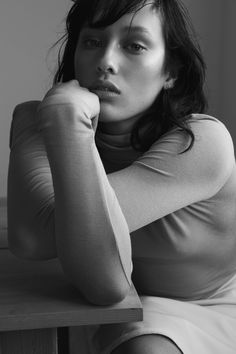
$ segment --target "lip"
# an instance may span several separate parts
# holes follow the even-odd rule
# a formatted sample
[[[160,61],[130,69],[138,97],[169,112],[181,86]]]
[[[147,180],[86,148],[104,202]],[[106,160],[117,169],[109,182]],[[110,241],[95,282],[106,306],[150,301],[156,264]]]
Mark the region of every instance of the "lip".
[[[120,89],[113,83],[109,81],[105,81],[99,80],[94,83],[89,88],[90,91],[96,94],[100,97],[101,96],[113,97],[114,96],[120,95],[121,93]]]

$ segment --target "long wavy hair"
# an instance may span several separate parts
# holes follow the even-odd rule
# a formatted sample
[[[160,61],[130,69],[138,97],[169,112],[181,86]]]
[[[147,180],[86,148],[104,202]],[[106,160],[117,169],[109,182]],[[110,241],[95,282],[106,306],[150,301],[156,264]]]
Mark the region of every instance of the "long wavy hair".
[[[58,68],[54,78],[54,83],[70,81],[75,78],[74,67],[74,57],[78,39],[81,30],[85,23],[90,26],[96,28],[109,26],[118,20],[124,15],[128,13],[135,13],[149,2],[161,15],[166,54],[165,57],[164,69],[175,79],[174,86],[169,89],[162,89],[149,111],[138,120],[133,128],[131,136],[131,143],[134,149],[141,151],[147,151],[154,142],[164,134],[174,127],[178,127],[187,134],[190,139],[188,146],[184,151],[190,150],[194,142],[194,135],[189,125],[189,119],[193,113],[205,113],[207,106],[207,102],[204,90],[205,74],[206,66],[187,10],[179,0],[77,0],[70,10],[66,19],[66,30],[64,35],[57,43],[62,41],[58,56]]]

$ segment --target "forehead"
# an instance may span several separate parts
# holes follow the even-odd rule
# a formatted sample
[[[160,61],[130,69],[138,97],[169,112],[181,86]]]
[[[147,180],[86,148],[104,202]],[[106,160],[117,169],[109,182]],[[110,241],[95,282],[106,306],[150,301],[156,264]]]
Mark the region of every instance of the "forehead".
[[[145,28],[156,30],[161,28],[161,23],[160,12],[156,10],[153,6],[149,4],[143,7],[134,13],[127,14],[121,17],[116,23],[118,25],[126,25],[131,27],[147,27]]]
[[[123,31],[125,30],[133,32],[142,32],[153,36],[157,36],[162,34],[162,24],[161,13],[157,9],[152,6],[154,5],[149,3],[143,6],[139,9],[134,12],[128,13],[119,18],[116,22],[106,27],[101,27],[102,30],[110,29],[114,29],[114,31]],[[91,27],[86,25],[83,27]],[[96,16],[94,20],[96,23]]]

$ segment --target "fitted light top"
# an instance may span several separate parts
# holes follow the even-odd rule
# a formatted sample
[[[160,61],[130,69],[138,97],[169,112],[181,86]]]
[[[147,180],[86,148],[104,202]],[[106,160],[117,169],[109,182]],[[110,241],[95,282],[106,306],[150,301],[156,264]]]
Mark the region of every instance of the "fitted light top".
[[[225,127],[219,120],[206,115],[194,114],[191,119],[191,126],[195,134],[195,143],[192,150],[179,154],[186,146],[186,138],[181,130],[176,128],[167,133],[154,143],[146,153],[142,154],[133,151],[130,146],[124,146],[127,136],[111,136],[100,133],[97,138],[97,143],[101,156],[108,171],[123,168],[131,163],[142,171],[143,181],[133,181],[132,186],[136,200],[129,203],[129,192],[127,188],[126,199],[122,201],[136,224],[140,222],[150,214],[156,214],[156,220],[141,227],[131,233],[131,237],[133,261],[133,281],[140,294],[186,300],[202,299],[212,295],[220,287],[236,274],[236,172],[233,160],[233,150],[228,149],[231,144],[231,139]],[[212,191],[212,184],[220,170],[226,175],[216,188]],[[141,189],[146,189],[150,190],[148,206],[143,199]],[[119,191],[124,198],[126,185],[121,183]],[[135,204],[141,206],[138,210],[129,206]],[[129,179],[128,169],[124,178]],[[218,149],[222,149],[218,160]],[[118,185],[119,175],[115,181]]]
[[[128,135],[108,135],[98,129],[95,135],[91,125],[81,122],[72,131],[67,128],[66,138],[49,127],[46,133],[51,138],[46,141],[46,147],[34,119],[37,102],[30,102],[19,106],[15,112],[11,133],[11,152],[9,170],[8,204],[10,244],[28,244],[28,249],[42,250],[42,258],[54,257],[55,232],[73,233],[86,236],[78,236],[78,244],[68,245],[69,241],[65,239],[63,247],[69,247],[75,259],[81,259],[81,269],[88,274],[93,271],[95,276],[113,269],[107,265],[111,254],[105,249],[98,249],[103,242],[110,245],[115,262],[114,269],[118,263],[129,282],[132,268],[132,279],[136,288],[141,295],[158,296],[184,300],[204,299],[210,296],[236,274],[236,172],[233,146],[231,138],[225,126],[215,118],[205,115],[196,114],[191,116],[190,124],[195,136],[194,146],[189,151],[182,153],[189,143],[187,136],[178,128],[174,128],[156,141],[146,153],[135,152],[130,145]],[[101,266],[99,262],[99,253],[104,258]],[[38,244],[32,243],[32,239],[38,240]],[[84,274],[82,279],[87,287]]]

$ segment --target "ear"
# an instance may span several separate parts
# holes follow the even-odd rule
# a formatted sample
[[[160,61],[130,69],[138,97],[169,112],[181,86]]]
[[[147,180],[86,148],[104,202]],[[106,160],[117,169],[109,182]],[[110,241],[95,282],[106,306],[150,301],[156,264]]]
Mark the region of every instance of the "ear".
[[[171,77],[167,78],[165,82],[163,87],[165,91],[166,90],[173,88],[176,80],[176,78],[169,78]]]

